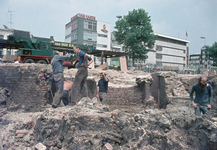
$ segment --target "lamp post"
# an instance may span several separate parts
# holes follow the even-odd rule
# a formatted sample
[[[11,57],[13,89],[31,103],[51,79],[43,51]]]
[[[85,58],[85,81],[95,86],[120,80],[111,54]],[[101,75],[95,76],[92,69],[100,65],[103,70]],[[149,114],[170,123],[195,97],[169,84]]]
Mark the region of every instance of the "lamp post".
[[[204,47],[206,43],[206,37],[201,37],[201,39],[204,39]]]
[[[203,49],[205,46],[206,41],[205,43],[206,37],[203,36],[199,38],[204,39],[204,45],[201,49],[201,58],[202,66],[204,69],[203,56]],[[204,59],[204,61],[205,61],[205,60]],[[208,65],[208,64],[207,63],[207,65]]]
[[[119,15],[115,17],[121,19],[123,17]]]

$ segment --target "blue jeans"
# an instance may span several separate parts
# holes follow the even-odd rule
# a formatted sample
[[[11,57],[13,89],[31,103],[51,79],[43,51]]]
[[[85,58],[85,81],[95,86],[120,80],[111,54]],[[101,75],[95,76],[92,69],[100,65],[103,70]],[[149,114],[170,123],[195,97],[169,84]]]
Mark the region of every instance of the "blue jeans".
[[[207,105],[201,105],[197,103],[197,108],[195,108],[195,115],[197,116],[201,116],[201,110],[203,114],[204,115],[209,115],[209,109],[207,109]]]

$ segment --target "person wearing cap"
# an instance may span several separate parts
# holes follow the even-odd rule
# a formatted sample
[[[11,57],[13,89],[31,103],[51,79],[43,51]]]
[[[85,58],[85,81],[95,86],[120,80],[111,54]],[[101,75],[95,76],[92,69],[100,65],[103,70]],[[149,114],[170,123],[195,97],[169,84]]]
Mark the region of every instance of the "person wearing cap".
[[[201,111],[204,115],[209,115],[209,111],[211,108],[212,102],[213,100],[212,89],[211,85],[207,83],[207,77],[205,76],[201,76],[199,79],[197,84],[194,84],[190,93],[190,97],[192,104],[195,109],[195,114],[196,116],[200,116],[201,115]],[[193,98],[193,94],[195,91],[195,99]]]
[[[70,54],[64,56],[63,57],[61,52],[56,51],[54,52],[55,56],[52,59],[51,64],[53,72],[53,81],[57,90],[56,91],[53,99],[52,106],[54,108],[55,108],[59,105],[62,98],[63,90],[64,81],[63,70],[63,61],[66,60],[71,59],[72,55]]]
[[[79,46],[74,46],[74,51],[79,57],[78,71],[77,72],[75,76],[75,78],[72,85],[71,92],[71,104],[69,105],[75,105],[77,103],[77,99],[79,92],[81,93],[81,97],[87,97],[88,95],[86,80],[88,75],[88,69],[87,69],[89,65],[93,62],[93,59],[86,54],[86,53],[81,50]]]
[[[105,72],[101,72],[100,75],[100,80],[98,81],[97,90],[97,95],[96,95],[104,106],[106,103],[108,88],[108,84],[109,80],[106,76]]]

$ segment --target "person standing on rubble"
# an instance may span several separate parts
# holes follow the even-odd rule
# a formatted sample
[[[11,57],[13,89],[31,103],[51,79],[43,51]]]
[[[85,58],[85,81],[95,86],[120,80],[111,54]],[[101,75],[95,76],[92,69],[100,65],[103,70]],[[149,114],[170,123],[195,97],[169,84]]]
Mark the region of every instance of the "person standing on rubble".
[[[62,98],[63,92],[64,79],[63,72],[63,61],[66,60],[73,58],[71,54],[68,54],[64,56],[62,56],[62,53],[57,51],[56,50],[55,55],[52,59],[51,64],[53,72],[53,78],[55,79],[53,79],[56,89],[57,89],[54,96],[52,106],[54,108],[56,108],[59,104]]]
[[[79,57],[78,71],[77,72],[75,76],[75,78],[72,85],[71,92],[71,104],[69,105],[75,105],[77,102],[77,97],[80,91],[82,99],[83,98],[88,96],[87,86],[86,82],[88,74],[88,70],[87,69],[89,65],[93,62],[93,59],[86,54],[86,53],[81,50],[79,46],[74,46],[74,51]]]
[[[192,104],[195,109],[195,114],[196,116],[200,116],[201,114],[201,110],[204,115],[209,115],[209,111],[211,108],[212,103],[213,99],[212,92],[212,87],[207,82],[207,77],[205,76],[201,76],[198,81],[200,81],[196,84],[194,84],[190,93],[190,97]],[[195,99],[193,99],[193,94],[195,91]]]
[[[106,103],[108,88],[108,84],[109,80],[106,76],[105,72],[101,72],[100,75],[100,80],[98,82],[97,89],[97,93],[96,97],[99,98],[99,99],[104,106]]]

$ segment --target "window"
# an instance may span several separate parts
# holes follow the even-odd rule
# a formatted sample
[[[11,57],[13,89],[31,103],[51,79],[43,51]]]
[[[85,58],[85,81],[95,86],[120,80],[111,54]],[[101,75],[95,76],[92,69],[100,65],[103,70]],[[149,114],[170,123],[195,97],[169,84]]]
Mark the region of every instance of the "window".
[[[162,54],[156,54],[156,58],[161,59],[162,59]]]
[[[98,34],[99,37],[103,37],[107,38],[107,35],[103,34]]]
[[[48,44],[44,43],[44,49],[48,49],[49,48]]]
[[[91,30],[96,31],[97,23],[89,21],[84,21],[84,29],[87,29]]]
[[[76,20],[72,22],[72,30],[75,30],[78,26],[78,20]]]
[[[0,35],[0,39],[3,39],[4,35]]]
[[[97,24],[95,23],[93,23],[93,30],[96,31]]]
[[[99,44],[97,44],[97,47],[107,48],[107,45]]]
[[[88,46],[92,46],[94,44],[90,43],[83,42],[83,45]]]
[[[88,32],[87,37],[88,40],[92,40],[92,33]]]
[[[88,28],[88,24],[87,21],[84,21],[84,29],[87,29]]]
[[[66,36],[65,35],[65,39],[70,38],[71,34],[70,34]]]
[[[93,41],[97,41],[97,33],[92,33],[92,39]]]
[[[72,32],[71,37],[71,39],[72,41],[77,39],[77,32]]]
[[[96,38],[97,34],[96,33],[88,32],[84,31],[84,40],[96,41],[97,40],[97,36]]]
[[[91,30],[93,29],[93,25],[92,22],[88,22],[88,29]]]
[[[163,47],[158,45],[156,45],[156,51],[162,51]]]

